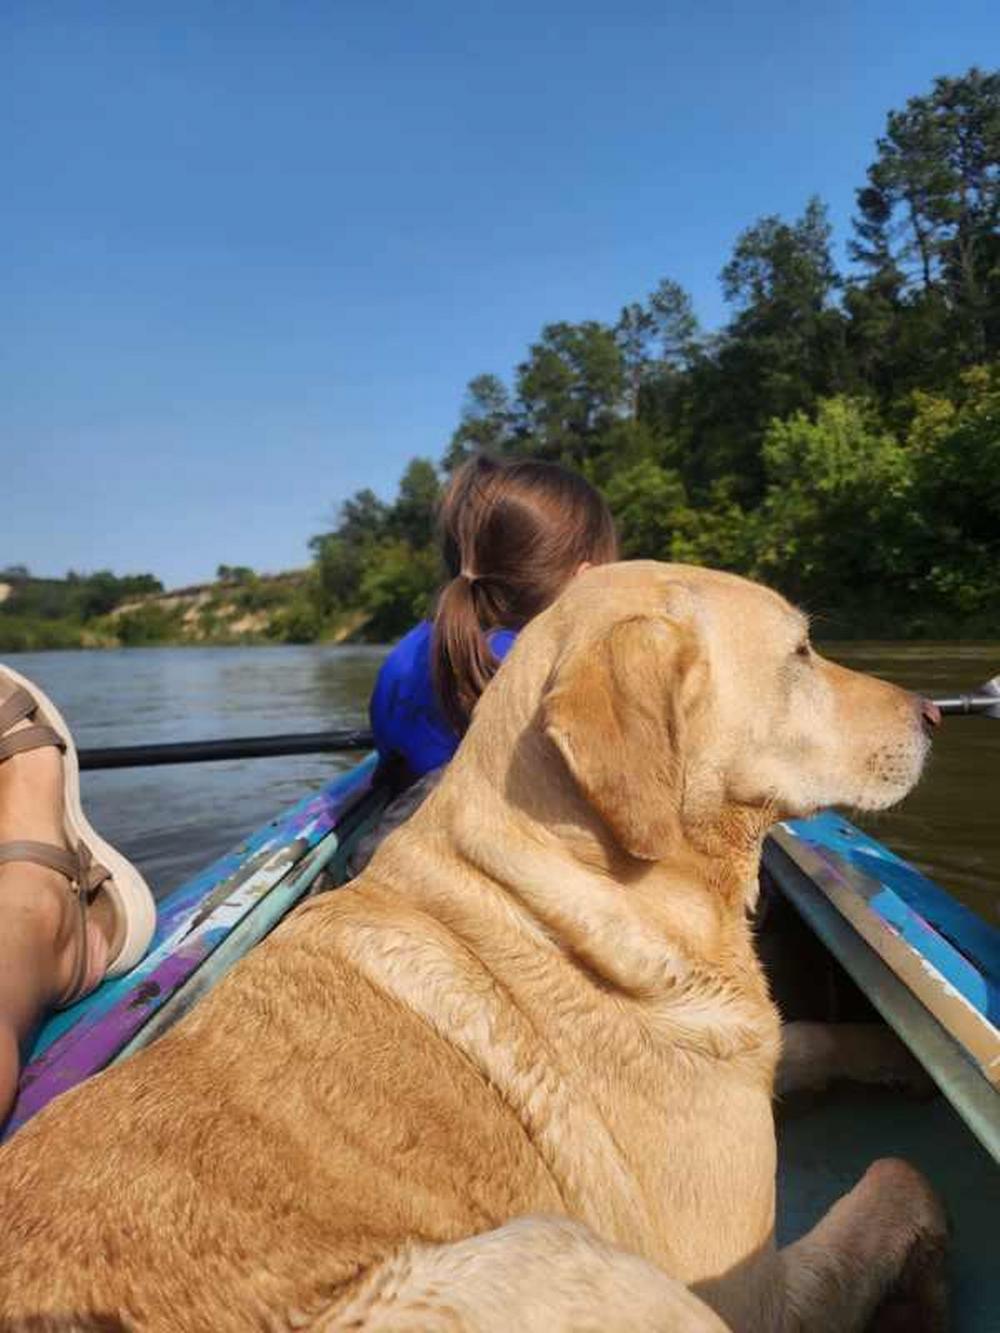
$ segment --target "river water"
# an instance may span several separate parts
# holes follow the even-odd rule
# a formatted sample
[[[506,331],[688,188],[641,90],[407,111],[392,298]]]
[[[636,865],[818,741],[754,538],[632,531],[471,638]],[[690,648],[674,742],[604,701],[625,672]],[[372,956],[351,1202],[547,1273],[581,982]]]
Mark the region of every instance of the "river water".
[[[385,648],[312,645],[250,648],[162,648],[19,654],[10,663],[49,692],[67,717],[80,746],[105,746],[365,725],[368,696]],[[276,813],[354,762],[357,756],[310,756],[88,773],[84,775],[84,800],[93,824],[141,866],[159,896]],[[866,827],[992,922],[1000,925],[1000,720],[952,718],[942,725],[922,786],[899,809],[865,820]],[[1000,670],[1000,645],[854,643],[822,647],[834,659],[931,694],[973,689]]]

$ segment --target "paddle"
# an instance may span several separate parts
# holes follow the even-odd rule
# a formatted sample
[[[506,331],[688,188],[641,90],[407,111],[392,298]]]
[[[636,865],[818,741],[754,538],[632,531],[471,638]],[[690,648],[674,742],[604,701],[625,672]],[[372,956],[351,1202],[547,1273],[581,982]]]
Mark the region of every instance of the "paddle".
[[[251,758],[359,751],[373,748],[374,742],[370,732],[360,729],[270,735],[117,747],[85,748],[79,751],[80,770],[92,770],[191,763]],[[971,693],[933,699],[943,715],[976,715],[1000,719],[1000,674]]]
[[[169,743],[81,749],[78,753],[80,770],[106,769],[202,762],[236,759],[366,750],[372,749],[374,742],[371,732],[359,729],[304,733],[279,734]]]
[[[932,699],[943,715],[976,715],[1000,719],[1000,674],[985,683],[972,693]]]

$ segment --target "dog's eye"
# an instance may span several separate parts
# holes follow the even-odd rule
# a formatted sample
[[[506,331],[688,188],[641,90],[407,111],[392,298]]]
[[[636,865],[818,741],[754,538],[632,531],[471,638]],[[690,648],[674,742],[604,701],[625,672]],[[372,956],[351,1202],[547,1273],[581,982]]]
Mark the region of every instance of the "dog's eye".
[[[812,650],[808,641],[804,641],[795,648],[795,655],[800,658],[808,660],[811,656]]]

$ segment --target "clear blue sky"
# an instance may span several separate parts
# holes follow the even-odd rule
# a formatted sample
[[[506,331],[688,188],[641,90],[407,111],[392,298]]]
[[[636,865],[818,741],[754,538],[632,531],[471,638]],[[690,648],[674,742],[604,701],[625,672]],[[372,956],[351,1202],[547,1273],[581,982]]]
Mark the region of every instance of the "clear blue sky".
[[[274,570],[306,563],[306,542],[348,494],[366,485],[389,497],[408,457],[442,455],[469,379],[485,369],[507,375],[545,321],[614,317],[669,275],[689,288],[704,324],[725,318],[717,276],[739,231],[763,213],[797,214],[812,192],[828,201],[842,255],[853,201],[887,110],[928,89],[934,75],[998,64],[1000,25],[994,0],[848,0],[844,3],[594,0],[409,0],[104,4],[96,0],[9,0],[0,7],[0,564],[26,562],[38,574],[100,568],[155,572],[172,586],[211,575],[220,561]]]

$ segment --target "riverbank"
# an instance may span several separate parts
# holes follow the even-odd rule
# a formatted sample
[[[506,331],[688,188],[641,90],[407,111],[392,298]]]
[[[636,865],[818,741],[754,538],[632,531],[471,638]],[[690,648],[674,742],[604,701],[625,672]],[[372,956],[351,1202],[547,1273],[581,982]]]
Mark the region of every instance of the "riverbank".
[[[161,646],[245,646],[284,643],[338,643],[362,636],[368,616],[362,609],[321,614],[310,569],[266,575],[242,569],[213,582],[176,589],[131,593],[127,587],[114,605],[98,602],[98,614],[87,614],[88,598],[77,596],[75,581],[22,579],[14,583],[0,583],[0,652],[28,652],[53,650]]]
[[[0,584],[0,653],[153,646],[216,647],[383,642],[394,640],[431,608],[436,580],[432,570],[421,571],[421,585],[386,617],[376,596],[366,604],[330,605],[313,567],[270,575],[223,565],[224,575],[212,582],[165,591],[150,575],[118,580],[104,575],[58,580],[25,579]],[[916,598],[905,610],[882,604],[877,588],[869,591],[852,590],[852,602],[839,608],[813,608],[813,636],[819,643],[867,640],[924,643],[971,643],[1000,639],[1000,609],[960,613],[930,607]]]

